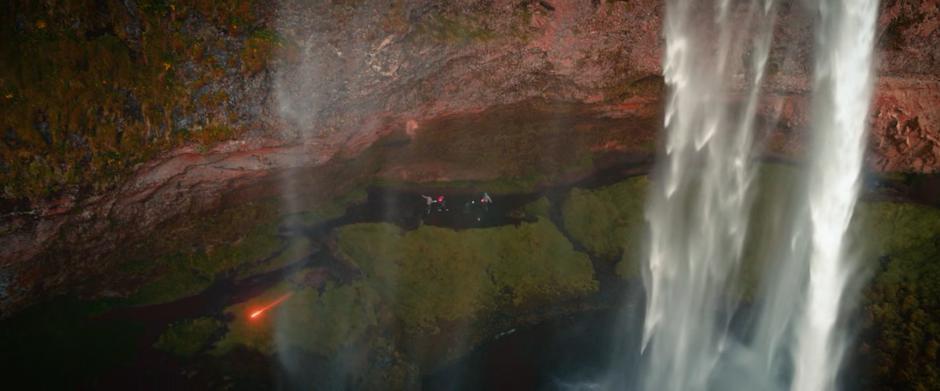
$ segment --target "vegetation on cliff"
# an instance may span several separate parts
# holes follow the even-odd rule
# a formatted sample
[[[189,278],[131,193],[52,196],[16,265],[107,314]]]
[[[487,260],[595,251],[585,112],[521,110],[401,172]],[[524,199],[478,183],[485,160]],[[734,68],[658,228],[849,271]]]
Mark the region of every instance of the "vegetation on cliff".
[[[572,189],[561,208],[565,227],[571,236],[595,256],[607,261],[616,262],[616,272],[622,277],[638,277],[639,269],[638,259],[640,255],[645,223],[643,216],[648,184],[647,177],[634,177],[610,186],[597,189]]]
[[[136,256],[124,260],[125,271],[130,274],[150,276],[152,280],[141,287],[131,299],[135,304],[151,304],[170,301],[196,293],[208,287],[220,274],[231,272],[241,267],[251,267],[253,262],[266,259],[285,247],[283,239],[278,236],[279,208],[275,200],[265,202],[249,203],[236,208],[230,208],[191,222],[187,228],[156,235],[141,248],[129,252]],[[296,254],[301,249],[291,247],[285,256]],[[156,254],[156,258],[144,258]]]
[[[277,41],[258,18],[265,13],[251,0],[202,1],[186,2],[155,0],[136,2],[76,0],[60,2],[15,1],[3,6],[0,18],[0,125],[0,197],[34,199],[86,189],[100,191],[113,187],[135,166],[172,147],[191,142],[206,144],[236,136],[240,132],[237,109],[231,105],[233,87],[224,85],[225,81],[260,71]]]
[[[171,221],[165,229],[159,229],[146,240],[129,243],[108,257],[103,263],[118,265],[112,273],[137,284],[129,301],[137,305],[163,303],[193,295],[205,289],[221,277],[230,277],[238,280],[264,273],[275,271],[299,262],[315,252],[316,247],[313,239],[297,232],[281,233],[282,229],[297,230],[318,225],[343,215],[348,206],[363,201],[367,194],[355,183],[339,184],[314,196],[302,196],[294,201],[303,207],[298,210],[288,210],[282,198],[272,197],[240,203],[193,218],[189,215],[181,221]]]
[[[347,206],[362,201],[366,193],[358,188],[331,199],[306,199],[302,202],[306,207],[300,211],[287,211],[278,197],[249,202],[210,213],[197,219],[191,219],[171,230],[161,230],[147,241],[127,246],[111,256],[119,266],[119,274],[135,279],[144,278],[146,282],[137,288],[129,300],[136,305],[163,303],[192,295],[205,289],[222,276],[240,279],[278,270],[301,261],[316,251],[313,240],[301,234],[284,235],[280,231],[283,227],[300,228],[313,226],[343,215]]]

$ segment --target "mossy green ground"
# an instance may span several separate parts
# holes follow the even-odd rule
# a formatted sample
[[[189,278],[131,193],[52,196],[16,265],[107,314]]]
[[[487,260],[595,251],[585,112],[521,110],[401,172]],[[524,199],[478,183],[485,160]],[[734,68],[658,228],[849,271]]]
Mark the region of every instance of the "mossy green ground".
[[[281,269],[302,260],[314,251],[314,245],[311,239],[303,236],[291,237],[272,257],[259,261],[246,263],[237,268],[236,277],[241,279]]]
[[[139,288],[129,299],[134,305],[143,305],[163,303],[194,295],[206,289],[221,276],[232,275],[240,279],[279,269],[301,260],[313,251],[313,245],[309,239],[301,237],[291,239],[286,242],[276,235],[276,226],[257,226],[244,237],[231,243],[226,243],[211,249],[201,248],[180,252],[160,258],[154,261],[159,268],[155,279]]]
[[[225,324],[217,319],[206,317],[180,321],[172,324],[168,328],[158,339],[153,346],[157,349],[185,357],[190,357],[204,350],[209,344],[212,338]]]
[[[543,218],[547,219],[550,218],[551,210],[552,205],[548,198],[543,196],[536,200],[524,206],[522,211],[525,215],[537,218]]]
[[[284,246],[283,240],[277,235],[277,205],[273,202],[247,204],[238,208],[232,208],[196,221],[187,230],[181,230],[179,235],[158,236],[147,245],[175,252],[151,260],[136,258],[125,261],[126,268],[136,272],[139,267],[147,274],[157,274],[157,278],[143,286],[130,298],[133,303],[143,305],[170,301],[197,293],[212,284],[219,275],[229,272],[255,261],[266,259]],[[147,250],[137,254],[148,254],[159,250]]]
[[[865,205],[858,217],[866,229],[863,240],[871,246],[865,259],[868,266],[875,269],[873,279],[864,292],[865,297],[863,314],[866,318],[866,326],[861,353],[864,359],[870,360],[875,372],[873,388],[888,389],[930,390],[940,388],[940,298],[940,210],[909,204],[879,202]]]
[[[293,292],[290,286],[282,285],[271,289],[264,293],[246,302],[228,307],[224,312],[229,319],[227,330],[225,335],[214,347],[212,354],[224,354],[240,346],[255,350],[270,355],[274,350],[274,324],[277,318],[277,311],[267,312],[262,316],[252,319],[250,314],[259,310],[266,305],[282,296]]]
[[[606,261],[616,262],[616,271],[618,275],[625,278],[638,276],[639,270],[638,258],[642,256],[642,248],[644,233],[644,211],[648,185],[648,179],[644,177],[634,177],[613,185],[597,189],[572,189],[561,208],[565,227],[571,236],[595,256]]]
[[[360,281],[344,285],[327,287],[321,295],[316,289],[285,283],[252,300],[227,308],[226,313],[230,320],[227,334],[215,347],[214,354],[224,354],[239,346],[253,349],[266,353],[272,353],[277,350],[299,349],[324,356],[332,356],[344,346],[357,343],[368,330],[377,324],[377,312],[378,298],[372,288]],[[277,300],[288,295],[282,303],[255,318],[251,318],[251,314]]]
[[[138,288],[129,300],[134,304],[143,305],[168,302],[195,294],[207,288],[221,276],[230,276],[239,279],[277,270],[300,261],[315,252],[315,245],[310,238],[300,235],[282,237],[279,231],[284,225],[294,228],[310,227],[341,216],[349,205],[363,201],[366,194],[360,187],[332,199],[307,203],[308,209],[301,211],[285,211],[282,200],[275,198],[249,202],[205,215],[171,231],[160,231],[148,241],[114,255],[120,258],[121,273],[150,276],[150,281]]]
[[[550,221],[540,220],[515,226],[459,231],[429,226],[406,232],[390,224],[359,224],[342,227],[337,234],[340,255],[361,269],[365,278],[394,309],[395,314],[412,332],[437,333],[440,322],[466,320],[498,309],[521,305],[534,301],[583,296],[597,290],[590,261],[586,255],[577,252]]]
[[[351,283],[329,287],[320,295],[313,289],[282,286],[258,298],[231,308],[227,312],[233,317],[227,337],[217,345],[217,351],[224,352],[241,345],[267,352],[273,351],[271,323],[276,321],[286,342],[319,354],[332,355],[345,344],[354,343],[378,322],[386,310],[413,335],[437,334],[445,324],[458,321],[473,321],[500,311],[541,302],[548,303],[561,299],[582,297],[597,290],[590,262],[586,255],[576,252],[556,228],[547,220],[515,226],[460,231],[423,225],[414,231],[404,231],[393,225],[381,223],[355,224],[338,228],[337,245],[340,256],[361,269],[362,278]],[[293,292],[293,296],[278,308],[276,317],[254,323],[247,315],[254,309],[286,293]]]

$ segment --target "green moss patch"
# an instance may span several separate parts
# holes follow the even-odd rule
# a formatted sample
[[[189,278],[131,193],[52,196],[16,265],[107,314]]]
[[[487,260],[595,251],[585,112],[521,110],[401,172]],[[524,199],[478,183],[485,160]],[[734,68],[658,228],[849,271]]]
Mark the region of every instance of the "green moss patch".
[[[252,230],[232,243],[224,243],[215,247],[201,246],[159,258],[155,261],[160,269],[156,278],[141,287],[131,298],[132,304],[141,305],[162,303],[193,295],[207,288],[221,275],[233,272],[241,267],[239,275],[246,276],[276,269],[298,260],[307,254],[311,244],[304,238],[293,240],[286,248],[276,233],[276,226],[262,226]],[[269,258],[269,262],[259,262]]]
[[[226,336],[216,345],[215,354],[223,354],[237,347],[244,347],[268,353],[284,349],[299,349],[325,356],[331,356],[344,347],[358,342],[369,329],[376,325],[378,297],[370,287],[360,282],[345,285],[327,287],[322,294],[311,288],[297,287],[287,283],[272,289],[266,293],[247,302],[227,308],[226,312],[231,318]],[[253,318],[252,314],[286,295],[291,295],[278,305]]]
[[[358,342],[369,329],[377,324],[377,310],[378,296],[369,286],[361,282],[355,282],[348,285],[329,287],[321,294],[317,294],[316,290],[309,288],[298,291],[296,297],[286,302],[279,312],[280,332],[287,344],[326,356],[335,355],[342,347]]]
[[[194,274],[196,272],[184,267],[172,267],[154,280],[142,286],[129,298],[129,302],[134,305],[150,305],[171,302],[176,300],[194,295],[208,288],[214,280],[212,277]]]
[[[188,240],[182,240],[176,252],[158,258],[149,265],[159,275],[147,284],[141,287],[131,299],[134,304],[153,304],[171,301],[198,293],[213,283],[220,274],[233,272],[240,267],[254,267],[254,264],[275,254],[284,246],[282,239],[277,235],[277,213],[268,206],[256,208],[249,207],[230,210],[199,222],[192,232],[203,236],[196,236],[189,248],[184,245]],[[281,263],[292,258],[299,250],[292,246],[273,259]],[[145,260],[134,260],[132,264],[149,263]],[[273,213],[274,222],[269,220],[273,217],[265,217],[264,213]],[[270,221],[258,223],[266,219]],[[165,243],[169,247],[173,244]]]
[[[313,241],[305,236],[282,237],[278,230],[282,224],[296,228],[309,227],[343,215],[348,205],[365,199],[365,192],[357,188],[332,199],[314,200],[309,202],[309,209],[302,212],[285,215],[283,201],[279,198],[248,202],[198,217],[170,223],[172,228],[165,231],[158,230],[149,240],[123,249],[115,255],[121,274],[146,277],[147,281],[130,297],[130,302],[137,305],[163,303],[193,295],[207,288],[221,276],[231,276],[240,279],[276,270],[301,261],[316,251]]]
[[[618,262],[617,273],[624,277],[637,275],[638,269],[637,259],[640,255],[643,235],[645,201],[647,193],[648,181],[647,177],[635,177],[613,185],[597,189],[572,189],[561,208],[565,227],[572,237],[594,255],[602,259]]]
[[[226,308],[225,313],[229,319],[227,331],[224,337],[215,345],[214,354],[224,354],[239,346],[269,354],[274,351],[273,337],[274,333],[274,325],[277,320],[278,310],[270,310],[252,320],[251,315],[283,296],[294,293],[294,288],[288,283],[283,283],[270,289],[263,294],[242,303]]]
[[[225,324],[217,319],[206,317],[194,319],[181,321],[173,324],[158,338],[154,345],[156,349],[172,353],[179,356],[188,357],[192,356],[204,350],[209,344],[212,338]]]
[[[362,269],[365,279],[393,309],[395,314],[411,332],[430,333],[438,331],[441,322],[466,321],[499,309],[540,300],[548,300],[582,296],[595,291],[597,286],[588,257],[573,250],[572,246],[549,221],[540,221],[519,226],[460,231],[427,226],[406,233],[390,224],[358,224],[341,227],[337,236],[339,255]]]
[[[260,274],[274,271],[302,261],[306,257],[315,251],[315,247],[311,239],[302,236],[291,238],[288,242],[275,256],[257,263],[245,265],[238,270],[236,278],[241,279]]]
[[[130,299],[135,304],[152,304],[170,301],[197,293],[210,285],[220,274],[230,272],[241,266],[268,258],[278,252],[285,245],[277,233],[279,210],[274,200],[270,202],[250,203],[195,220],[186,227],[159,235],[144,248],[135,251],[137,257],[124,262],[126,271],[158,275],[155,279],[141,287]],[[174,251],[152,260],[141,259],[148,254],[167,250]],[[290,251],[284,256],[294,254]]]
[[[859,219],[865,226],[864,240],[875,250],[868,250],[867,262],[878,269],[865,294],[864,314],[867,319],[867,330],[861,352],[864,358],[871,360],[875,372],[873,388],[925,390],[940,388],[940,280],[940,210],[916,205],[883,202],[864,205],[859,212]]]
[[[539,199],[524,206],[523,211],[527,216],[535,217],[540,218],[549,218],[551,211],[551,204],[547,197],[540,197]]]

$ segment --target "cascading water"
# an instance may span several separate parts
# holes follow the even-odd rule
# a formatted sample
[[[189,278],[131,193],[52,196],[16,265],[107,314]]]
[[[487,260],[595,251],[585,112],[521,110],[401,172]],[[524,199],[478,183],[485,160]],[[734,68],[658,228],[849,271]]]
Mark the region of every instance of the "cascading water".
[[[808,199],[811,227],[811,247],[806,301],[795,334],[797,341],[794,357],[795,375],[792,390],[832,390],[841,359],[842,350],[836,328],[842,294],[847,284],[851,269],[844,259],[844,239],[857,199],[865,145],[866,128],[873,81],[872,63],[876,20],[878,11],[877,0],[843,0],[839,1],[822,1],[818,4],[821,21],[818,33],[814,87],[815,95],[815,149],[809,174]]]
[[[734,285],[747,229],[751,198],[749,190],[754,174],[751,163],[753,126],[760,86],[763,79],[773,27],[774,1],[752,1],[743,15],[726,0],[715,1],[710,8],[703,3],[677,0],[669,0],[665,22],[666,54],[664,67],[665,79],[671,89],[664,120],[668,136],[647,213],[651,237],[649,261],[643,275],[647,290],[647,309],[644,327],[643,346],[647,364],[643,371],[642,385],[649,390],[691,390],[706,389],[726,340],[729,323],[736,307]],[[733,107],[731,100],[736,84],[744,83],[747,89],[743,108]],[[740,59],[750,54],[750,62]]]
[[[773,29],[775,1],[746,1],[743,12],[728,0],[716,0],[709,9],[694,1],[672,0],[667,1],[665,79],[671,89],[665,116],[667,138],[647,212],[651,238],[649,259],[643,276],[647,291],[647,309],[643,335],[644,363],[640,384],[647,390],[762,389],[833,390],[842,352],[836,326],[843,294],[854,268],[844,260],[844,239],[857,199],[873,74],[872,59],[877,0],[828,0],[819,2],[813,117],[814,145],[804,188],[796,197],[806,206],[789,217],[790,235],[782,240],[783,253],[768,269],[746,341],[728,332],[730,320],[738,309],[736,283],[748,226],[754,170],[751,163],[753,124]],[[744,97],[740,105],[731,104],[734,92]]]

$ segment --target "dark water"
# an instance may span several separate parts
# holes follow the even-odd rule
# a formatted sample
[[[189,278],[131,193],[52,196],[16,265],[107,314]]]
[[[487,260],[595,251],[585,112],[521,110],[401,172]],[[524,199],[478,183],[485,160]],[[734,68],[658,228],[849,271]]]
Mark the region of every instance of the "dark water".
[[[495,201],[485,206],[480,201],[483,195],[483,191],[460,189],[428,188],[429,189],[375,187],[367,190],[367,198],[365,202],[348,208],[344,216],[326,223],[306,230],[307,235],[322,235],[336,227],[357,223],[383,222],[395,224],[407,230],[414,229],[421,224],[457,229],[484,228],[518,224],[525,221],[525,217],[513,212],[541,197],[542,193],[524,193],[492,195]],[[423,195],[434,198],[443,197],[444,202],[427,205]]]
[[[603,310],[576,314],[550,320],[534,326],[508,330],[494,340],[485,343],[463,358],[427,376],[423,382],[423,388],[430,390],[575,390],[608,389],[612,383],[619,389],[629,389],[632,385],[639,361],[639,346],[642,327],[642,311]]]
[[[892,178],[887,178],[870,175],[865,178],[865,186],[862,199],[880,200],[915,203],[935,207],[940,207],[940,174],[910,174]]]

